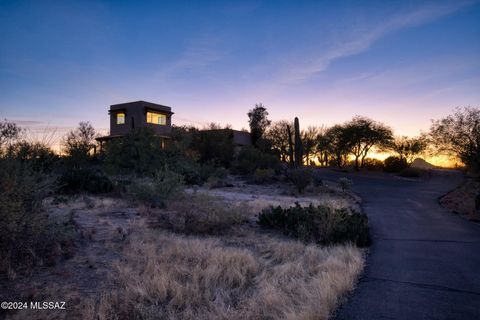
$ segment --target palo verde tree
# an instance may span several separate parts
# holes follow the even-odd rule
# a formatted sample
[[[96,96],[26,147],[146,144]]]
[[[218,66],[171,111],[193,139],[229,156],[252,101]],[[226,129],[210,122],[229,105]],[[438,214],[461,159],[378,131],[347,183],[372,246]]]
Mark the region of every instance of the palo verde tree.
[[[266,108],[261,103],[255,105],[255,107],[248,112],[250,131],[252,143],[253,145],[257,146],[259,141],[264,135],[271,122],[268,118],[269,113],[268,113]]]
[[[433,145],[439,152],[443,152],[458,157],[471,171],[478,172],[480,169],[480,109],[471,107],[457,107],[453,113],[444,118],[434,121],[430,129],[430,135]]]
[[[392,129],[384,124],[362,116],[357,116],[343,126],[344,133],[349,141],[351,153],[354,157],[356,171],[363,166],[366,156],[367,158],[368,153],[374,146],[381,147],[387,146],[393,138],[393,134]]]

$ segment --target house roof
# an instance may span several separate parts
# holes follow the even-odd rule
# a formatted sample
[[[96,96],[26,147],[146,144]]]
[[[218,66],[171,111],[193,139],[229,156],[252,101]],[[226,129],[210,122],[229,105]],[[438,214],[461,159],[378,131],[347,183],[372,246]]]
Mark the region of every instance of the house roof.
[[[140,100],[140,101],[127,102],[127,103],[114,104],[110,106],[110,111],[127,110],[125,109],[134,108],[145,108],[164,112],[169,114],[173,114],[173,112],[171,112],[171,107]]]

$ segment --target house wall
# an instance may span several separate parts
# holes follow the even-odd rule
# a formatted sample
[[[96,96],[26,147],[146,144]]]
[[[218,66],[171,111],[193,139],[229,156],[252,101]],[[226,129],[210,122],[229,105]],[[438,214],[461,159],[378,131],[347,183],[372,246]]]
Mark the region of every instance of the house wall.
[[[169,136],[171,132],[171,108],[142,101],[134,102],[114,105],[110,106],[110,135],[114,136],[117,135],[124,135],[135,129],[143,127],[149,127],[153,129],[157,135]],[[147,109],[166,114],[167,118],[166,121],[166,125],[158,125],[147,123],[146,118]],[[125,124],[117,124],[117,115],[120,111],[125,113]]]

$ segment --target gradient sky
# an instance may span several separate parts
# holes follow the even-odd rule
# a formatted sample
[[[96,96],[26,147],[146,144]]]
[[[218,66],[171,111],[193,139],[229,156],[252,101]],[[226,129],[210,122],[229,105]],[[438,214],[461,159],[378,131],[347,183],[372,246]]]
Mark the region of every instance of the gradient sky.
[[[107,109],[110,104],[142,100],[173,106],[175,124],[191,123],[201,126],[209,122],[228,123],[238,129],[248,126],[246,112],[260,101],[266,106],[273,120],[300,118],[301,126],[340,123],[359,113],[390,124],[398,134],[414,135],[429,128],[430,120],[446,115],[456,106],[480,106],[480,3],[476,1],[245,1],[11,1],[0,0],[0,117],[14,120],[39,132],[45,127],[60,133],[82,121],[89,121],[100,130],[108,129]]]

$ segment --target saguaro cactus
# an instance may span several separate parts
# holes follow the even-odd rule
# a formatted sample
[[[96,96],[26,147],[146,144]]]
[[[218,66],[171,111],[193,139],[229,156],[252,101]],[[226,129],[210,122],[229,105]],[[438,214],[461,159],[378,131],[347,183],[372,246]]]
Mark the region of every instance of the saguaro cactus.
[[[294,162],[294,152],[292,136],[291,126],[287,124],[288,139],[289,147],[289,158],[290,166],[293,167],[294,167],[295,163]]]
[[[303,165],[303,148],[301,139],[299,121],[298,117],[295,117],[294,123],[295,133],[295,167],[299,167]]]

